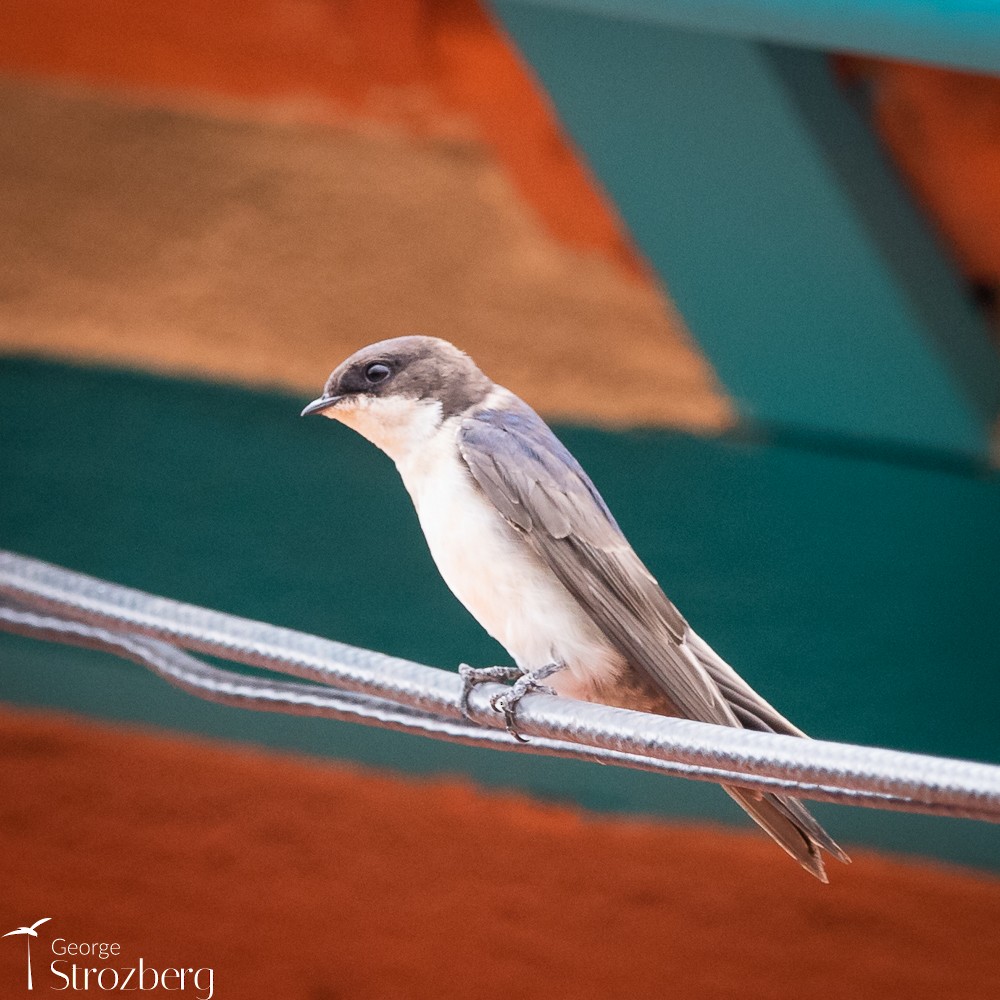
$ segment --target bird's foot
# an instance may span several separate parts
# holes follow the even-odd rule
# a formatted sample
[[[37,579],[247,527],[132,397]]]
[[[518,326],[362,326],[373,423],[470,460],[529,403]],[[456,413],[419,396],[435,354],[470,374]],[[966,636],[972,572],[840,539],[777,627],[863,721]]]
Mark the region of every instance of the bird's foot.
[[[510,690],[492,697],[490,703],[493,710],[503,714],[507,732],[518,741],[524,743],[529,741],[517,731],[515,712],[518,704],[527,693],[558,694],[555,690],[541,682],[565,667],[563,663],[551,663],[534,671],[520,673]]]
[[[464,663],[459,665],[458,671],[463,683],[462,691],[460,697],[460,708],[464,717],[471,720],[468,701],[472,691],[478,685],[489,682],[504,681],[515,681],[522,677],[523,672],[519,668],[511,666],[497,666],[481,668],[474,668]]]

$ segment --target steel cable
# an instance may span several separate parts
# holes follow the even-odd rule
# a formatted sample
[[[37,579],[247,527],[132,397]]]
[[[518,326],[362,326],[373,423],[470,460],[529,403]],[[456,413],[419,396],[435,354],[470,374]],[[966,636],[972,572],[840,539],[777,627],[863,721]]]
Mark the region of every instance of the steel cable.
[[[259,678],[211,666],[165,642],[141,636],[120,634],[72,620],[39,614],[26,607],[0,603],[0,631],[108,652],[140,664],[181,689],[206,700],[234,707],[366,723],[377,727],[430,736],[457,743],[524,752],[531,751],[607,764],[614,764],[711,782],[734,781],[765,791],[799,790],[799,786],[769,778],[740,776],[733,773],[587,747],[563,741],[540,738],[527,745],[512,738],[506,731],[491,729],[465,722],[458,723],[374,697],[313,685]],[[833,788],[817,790],[834,801],[854,800],[856,795]]]
[[[1000,770],[998,766],[881,749],[775,735],[633,712],[539,694],[527,695],[518,708],[518,727],[533,740],[526,747],[510,739],[488,699],[503,688],[489,683],[475,690],[469,702],[473,724],[462,717],[459,705],[462,683],[456,674],[297,632],[154,596],[0,550],[0,629],[105,649],[143,664],[193,694],[231,705],[359,721],[475,745],[576,757],[771,791],[787,791],[804,798],[1000,822]],[[209,666],[174,647],[178,646],[313,681],[305,684],[257,678]]]

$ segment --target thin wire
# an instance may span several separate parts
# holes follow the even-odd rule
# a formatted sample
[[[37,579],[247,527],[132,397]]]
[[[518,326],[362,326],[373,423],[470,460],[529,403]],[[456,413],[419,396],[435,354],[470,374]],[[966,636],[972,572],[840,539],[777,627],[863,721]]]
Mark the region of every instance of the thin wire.
[[[194,694],[227,704],[362,721],[465,743],[588,759],[771,791],[787,791],[804,798],[1000,822],[1000,766],[756,732],[633,712],[539,694],[528,695],[518,706],[518,729],[535,739],[526,747],[512,741],[489,706],[490,696],[503,690],[499,685],[486,684],[474,691],[469,706],[473,725],[463,719],[459,705],[462,683],[454,673],[261,623],[145,594],[19,555],[0,551],[0,594],[8,608],[0,618],[0,629],[107,649],[137,661]],[[324,687],[252,678],[210,667],[176,649],[172,644],[317,682]]]
[[[569,758],[641,769],[709,782],[739,783],[746,787],[772,792],[801,791],[800,786],[774,779],[754,777],[598,749],[540,737],[528,745],[515,740],[506,731],[490,729],[469,723],[456,723],[375,697],[307,684],[264,679],[208,665],[162,641],[134,635],[123,635],[70,620],[37,614],[29,609],[0,604],[0,631],[112,653],[142,665],[179,688],[208,701],[241,708],[364,723],[383,728],[439,738],[450,742],[520,752],[539,752]],[[859,798],[871,799],[870,805],[883,805],[883,796],[860,796],[834,788],[816,788],[826,800],[856,804]],[[895,807],[890,799],[887,808]]]

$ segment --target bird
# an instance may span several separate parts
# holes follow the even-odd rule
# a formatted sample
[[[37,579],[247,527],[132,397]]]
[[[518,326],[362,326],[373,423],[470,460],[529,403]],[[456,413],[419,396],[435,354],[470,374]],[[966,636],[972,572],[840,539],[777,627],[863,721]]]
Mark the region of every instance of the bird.
[[[49,917],[43,917],[35,922],[30,926],[22,926],[4,934],[3,937],[22,935],[26,936],[27,950],[27,990],[33,991],[32,967],[31,962],[30,941],[31,937],[38,938],[37,928],[52,919]]]
[[[37,938],[37,928],[42,924],[50,920],[50,916],[40,919],[30,926],[22,926],[1,936],[5,937],[17,935],[29,935]]]
[[[632,548],[592,480],[541,417],[517,395],[492,381],[467,354],[444,339],[417,335],[392,338],[359,349],[332,371],[320,396],[302,409],[302,415],[320,414],[352,428],[392,458],[412,501],[434,562],[452,593],[515,661],[512,667],[459,668],[465,683],[463,705],[473,684],[512,679],[513,685],[490,701],[516,737],[516,702],[533,690],[634,710],[799,737],[806,736],[758,694],[691,627]],[[828,882],[822,850],[846,863],[849,858],[798,800],[788,795],[721,786],[795,860],[820,881]]]

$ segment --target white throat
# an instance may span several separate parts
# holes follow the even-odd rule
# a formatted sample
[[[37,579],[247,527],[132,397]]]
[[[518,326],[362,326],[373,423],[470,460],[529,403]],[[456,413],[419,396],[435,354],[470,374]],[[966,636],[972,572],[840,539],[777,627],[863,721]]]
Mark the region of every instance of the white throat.
[[[434,400],[421,400],[395,396],[383,397],[360,397],[330,409],[323,414],[337,420],[356,431],[387,454],[398,465],[405,465],[413,459],[423,446],[429,443],[441,426],[443,417],[441,402]]]

